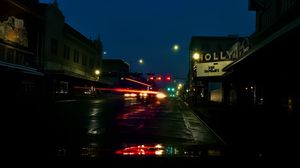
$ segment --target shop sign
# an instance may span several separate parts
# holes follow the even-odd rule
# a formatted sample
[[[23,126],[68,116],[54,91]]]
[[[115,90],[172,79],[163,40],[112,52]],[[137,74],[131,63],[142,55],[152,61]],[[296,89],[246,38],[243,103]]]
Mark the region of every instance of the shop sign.
[[[13,16],[9,16],[7,20],[2,22],[0,20],[0,39],[4,40],[5,41],[12,42],[25,47],[28,47],[28,39],[27,34],[28,36],[26,29],[24,25],[24,21]]]

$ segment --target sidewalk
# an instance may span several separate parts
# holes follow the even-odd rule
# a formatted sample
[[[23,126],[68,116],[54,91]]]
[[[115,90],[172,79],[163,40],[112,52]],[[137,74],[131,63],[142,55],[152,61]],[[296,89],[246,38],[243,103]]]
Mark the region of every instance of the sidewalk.
[[[210,102],[194,105],[189,105],[186,103],[194,112],[197,115],[210,127],[229,145],[231,146],[233,156],[245,158],[252,160],[265,160],[277,158],[284,160],[292,160],[292,158],[297,156],[292,154],[298,144],[296,139],[300,139],[296,135],[299,130],[293,117],[283,116],[282,113],[276,114],[279,110],[274,108],[272,112],[268,109],[253,107],[241,107],[237,108],[218,103]]]
[[[194,105],[190,105],[186,103],[194,112],[197,115],[209,126],[227,143],[230,143],[229,135],[232,130],[230,127],[233,124],[228,124],[234,122],[233,115],[233,111],[230,111],[229,108],[222,104],[210,102],[210,103],[203,104],[205,103]]]

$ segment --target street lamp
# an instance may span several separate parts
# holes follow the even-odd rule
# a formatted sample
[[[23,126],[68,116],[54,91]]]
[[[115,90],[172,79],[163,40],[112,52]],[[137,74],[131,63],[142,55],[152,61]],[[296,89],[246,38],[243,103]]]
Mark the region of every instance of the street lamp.
[[[144,63],[143,59],[139,59],[139,63],[142,64]]]
[[[96,69],[95,71],[95,75],[99,76],[100,74],[100,70]]]
[[[200,54],[202,54],[198,52],[194,52],[193,55],[193,59],[198,61],[200,58]]]
[[[174,50],[172,51],[176,51],[174,52],[179,51],[180,47],[178,44],[174,44],[176,45],[173,45],[172,49]]]
[[[141,58],[137,60],[130,60],[129,63],[129,72],[139,71],[137,70],[141,69],[138,67],[142,67],[143,63],[144,65],[144,60]]]
[[[96,78],[96,80],[99,80],[100,71],[101,70],[97,69],[94,71]]]
[[[196,63],[197,62],[198,62],[202,56],[202,53],[197,49],[195,50],[190,50],[191,52],[190,51],[189,62],[190,60],[189,65],[189,74],[188,81],[188,85],[187,89],[188,87],[189,92],[188,92],[187,92],[189,96],[193,96],[191,94],[194,92],[190,92],[192,90],[193,90],[195,79],[195,77],[197,77],[196,73],[197,75],[196,68],[197,70]],[[193,94],[194,98],[196,98],[195,95],[194,96]],[[196,102],[197,100],[195,99],[194,101]]]

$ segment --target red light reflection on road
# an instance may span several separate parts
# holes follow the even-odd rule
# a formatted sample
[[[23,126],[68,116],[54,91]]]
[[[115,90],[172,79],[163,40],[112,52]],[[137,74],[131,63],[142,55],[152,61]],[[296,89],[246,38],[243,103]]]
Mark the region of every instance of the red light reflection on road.
[[[135,93],[150,94],[156,94],[160,93],[156,91],[142,90],[129,89],[123,88],[96,88],[96,90],[104,90],[111,91],[120,92]]]
[[[157,98],[161,99],[167,97],[162,93],[157,91],[145,90],[139,90],[123,88],[95,88],[95,90],[108,91],[120,92],[125,93],[133,93],[142,94],[144,96],[149,94],[153,94],[157,95]],[[74,86],[75,89],[89,89],[89,87]]]
[[[122,155],[153,155],[158,156],[162,155],[164,150],[163,151],[163,146],[159,144],[155,145],[151,145],[147,146],[148,145],[142,145],[127,147],[123,149],[119,150],[116,151],[115,154]]]

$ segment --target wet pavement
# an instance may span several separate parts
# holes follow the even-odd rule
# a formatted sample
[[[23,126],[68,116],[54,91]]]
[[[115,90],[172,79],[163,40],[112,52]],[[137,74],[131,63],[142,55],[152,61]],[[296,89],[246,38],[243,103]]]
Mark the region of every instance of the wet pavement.
[[[121,157],[128,155],[146,156],[151,155],[163,157],[186,157],[190,156],[197,157],[208,157],[221,156],[221,150],[225,145],[221,138],[216,135],[210,128],[179,101],[175,99],[171,100],[158,100],[155,98],[147,98],[143,99],[133,98],[126,98],[122,96],[115,96],[108,98],[81,100],[70,100],[58,101],[48,105],[46,118],[47,125],[48,155],[49,159],[65,158],[80,159],[84,158]],[[158,144],[161,148],[156,148]],[[131,152],[128,152],[129,148]],[[151,150],[148,152],[144,151]]]

